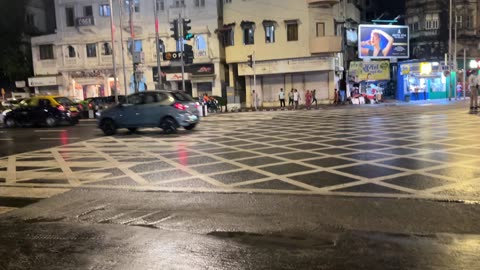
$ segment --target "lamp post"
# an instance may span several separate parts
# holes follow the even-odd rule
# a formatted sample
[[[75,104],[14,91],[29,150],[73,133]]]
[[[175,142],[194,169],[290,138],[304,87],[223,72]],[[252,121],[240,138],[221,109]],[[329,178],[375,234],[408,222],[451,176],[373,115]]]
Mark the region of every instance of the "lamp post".
[[[452,18],[453,12],[452,8],[453,4],[453,0],[450,0],[449,3],[449,35],[448,54],[448,65],[450,72],[449,84],[448,91],[448,98],[450,102],[451,100],[452,81],[451,79],[452,71],[450,67],[451,67],[452,61]]]
[[[114,81],[115,97],[115,102],[117,103],[119,102],[118,98],[117,79],[116,60],[115,47],[115,28],[113,16],[114,16],[112,0],[109,0],[110,10],[110,21],[111,31],[112,51],[112,57]]]

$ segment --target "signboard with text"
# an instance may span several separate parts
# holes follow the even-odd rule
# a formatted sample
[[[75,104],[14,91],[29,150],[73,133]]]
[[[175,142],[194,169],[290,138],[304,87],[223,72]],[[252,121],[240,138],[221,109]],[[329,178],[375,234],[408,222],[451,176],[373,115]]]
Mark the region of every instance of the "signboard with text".
[[[358,29],[359,33],[358,46],[359,58],[382,59],[390,59],[395,58],[400,59],[405,58],[409,58],[409,27],[401,25],[359,25]]]
[[[369,62],[357,61],[351,61],[349,72],[352,77],[355,77],[355,81],[371,81],[390,80],[390,65],[389,61],[373,61]]]
[[[52,76],[50,77],[38,77],[28,78],[28,84],[30,87],[49,86],[58,85],[57,78],[58,77]]]

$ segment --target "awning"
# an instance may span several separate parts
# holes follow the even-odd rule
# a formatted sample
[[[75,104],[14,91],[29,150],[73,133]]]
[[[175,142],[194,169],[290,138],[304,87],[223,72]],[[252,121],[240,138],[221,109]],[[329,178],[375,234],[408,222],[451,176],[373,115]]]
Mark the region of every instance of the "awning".
[[[285,20],[283,21],[287,24],[297,24],[299,23],[299,19],[290,19],[289,20]]]
[[[264,27],[270,26],[274,25],[272,26],[276,26],[278,25],[276,21],[272,20],[263,20],[262,24],[263,24]]]
[[[229,30],[235,27],[236,24],[235,23],[231,23],[229,24],[224,24],[222,27],[215,30],[215,33],[220,32],[228,31]]]

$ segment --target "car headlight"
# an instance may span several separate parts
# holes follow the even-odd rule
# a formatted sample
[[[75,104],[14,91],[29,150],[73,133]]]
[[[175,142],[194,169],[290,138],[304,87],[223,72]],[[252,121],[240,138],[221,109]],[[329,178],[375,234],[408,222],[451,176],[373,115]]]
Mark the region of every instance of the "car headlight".
[[[101,116],[101,112],[97,112],[95,113],[97,117],[100,117]]]

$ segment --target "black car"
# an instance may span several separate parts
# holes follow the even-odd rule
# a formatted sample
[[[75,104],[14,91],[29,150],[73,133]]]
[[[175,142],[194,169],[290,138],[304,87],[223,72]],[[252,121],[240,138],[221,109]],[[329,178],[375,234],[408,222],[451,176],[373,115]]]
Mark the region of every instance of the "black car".
[[[52,127],[62,123],[74,125],[78,123],[80,117],[78,110],[68,98],[51,96],[47,96],[43,97],[36,97],[23,101],[19,108],[9,111],[5,116],[3,121],[5,127],[27,126],[40,125],[45,125],[49,127]]]

